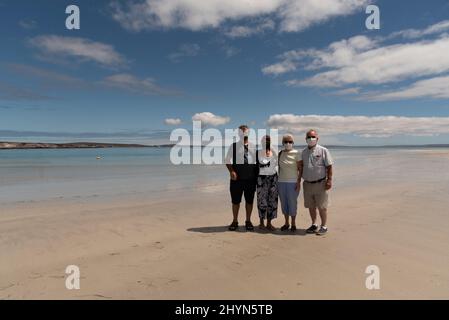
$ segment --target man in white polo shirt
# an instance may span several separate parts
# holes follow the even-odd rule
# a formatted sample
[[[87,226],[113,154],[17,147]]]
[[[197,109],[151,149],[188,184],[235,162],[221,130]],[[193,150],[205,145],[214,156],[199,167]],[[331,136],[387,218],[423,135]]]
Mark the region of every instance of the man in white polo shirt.
[[[328,149],[318,144],[319,137],[316,130],[309,130],[306,135],[307,146],[302,152],[301,160],[299,164],[300,168],[299,171],[303,178],[304,202],[305,207],[308,208],[312,221],[312,225],[307,229],[307,233],[315,233],[319,235],[323,235],[327,233],[327,211],[329,203],[329,191],[332,187],[332,180],[333,170],[332,172],[333,161]],[[321,222],[321,228],[316,224],[317,216],[317,210],[319,211]]]

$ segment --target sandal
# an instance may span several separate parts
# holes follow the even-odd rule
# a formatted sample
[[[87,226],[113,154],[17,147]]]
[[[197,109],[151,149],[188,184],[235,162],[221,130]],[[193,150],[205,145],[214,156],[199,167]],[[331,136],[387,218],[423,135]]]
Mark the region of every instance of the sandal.
[[[245,224],[246,230],[249,231],[253,231],[254,229],[254,227],[252,223],[250,222],[252,221],[246,221]]]
[[[295,225],[292,225],[290,230],[293,232],[295,232],[297,229]]]
[[[236,231],[238,227],[238,222],[235,222],[235,221],[231,223],[228,228],[230,232],[231,231]]]
[[[290,226],[286,224],[287,225],[283,225],[280,229],[282,231],[284,231],[288,230]]]

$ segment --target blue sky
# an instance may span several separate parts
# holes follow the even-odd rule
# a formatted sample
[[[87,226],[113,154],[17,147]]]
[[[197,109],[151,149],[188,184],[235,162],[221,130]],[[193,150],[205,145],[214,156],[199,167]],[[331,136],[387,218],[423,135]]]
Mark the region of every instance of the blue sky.
[[[319,4],[303,0],[249,0],[246,5],[243,1],[143,0],[131,2],[103,1],[22,1],[0,0],[0,140],[43,140],[47,141],[80,140],[133,141],[152,144],[167,141],[169,131],[177,127],[191,128],[192,117],[203,119],[206,125],[231,129],[244,122],[260,128],[271,126],[302,136],[307,127],[317,127],[327,143],[348,144],[449,143],[449,4],[448,0],[408,1],[324,0]],[[71,4],[79,5],[81,13],[81,30],[65,29],[65,7]],[[367,30],[365,26],[365,7],[370,4],[378,5],[381,15],[381,30]]]

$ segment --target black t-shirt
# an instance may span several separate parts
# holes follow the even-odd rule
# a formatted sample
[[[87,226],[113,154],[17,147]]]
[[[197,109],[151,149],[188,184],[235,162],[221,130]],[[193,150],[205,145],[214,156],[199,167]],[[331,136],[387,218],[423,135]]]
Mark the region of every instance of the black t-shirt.
[[[251,150],[247,145],[239,144],[239,148],[245,148],[242,150],[238,150],[240,152],[244,152],[243,163],[237,163],[237,153],[238,155],[237,148],[237,143],[233,143],[232,148],[232,160],[233,158],[232,166],[237,175],[238,180],[245,180],[256,179],[258,175],[258,165],[256,160],[257,154],[257,150]]]

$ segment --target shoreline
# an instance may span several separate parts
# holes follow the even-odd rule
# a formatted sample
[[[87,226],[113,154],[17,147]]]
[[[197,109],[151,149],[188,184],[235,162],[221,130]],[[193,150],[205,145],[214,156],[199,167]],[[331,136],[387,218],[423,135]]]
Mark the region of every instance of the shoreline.
[[[165,148],[173,146],[171,145],[152,145],[132,144],[110,143],[83,142],[59,143],[45,143],[23,142],[0,142],[0,150],[20,150],[55,149],[90,149],[113,148]]]

